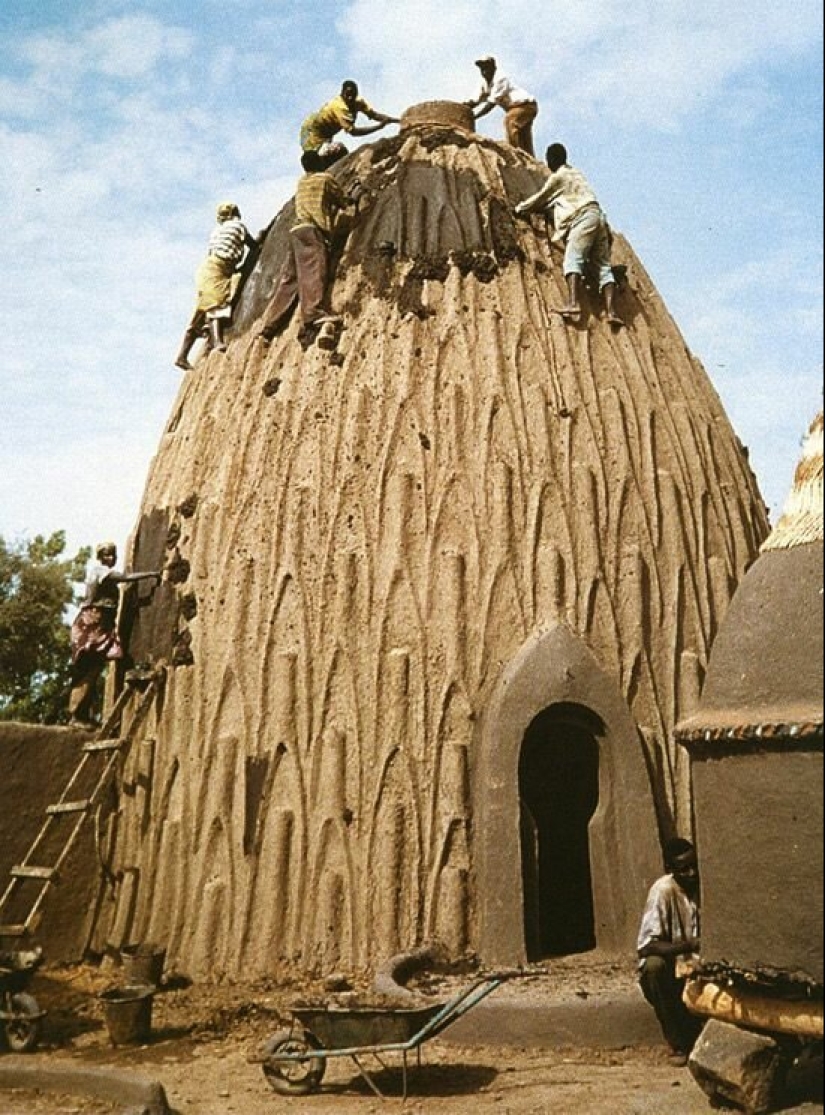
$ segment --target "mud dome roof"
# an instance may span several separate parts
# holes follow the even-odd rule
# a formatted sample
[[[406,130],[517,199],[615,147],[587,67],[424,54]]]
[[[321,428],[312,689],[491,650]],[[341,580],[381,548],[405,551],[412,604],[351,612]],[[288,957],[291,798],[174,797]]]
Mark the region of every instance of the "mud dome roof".
[[[592,916],[576,928],[577,940],[624,954],[635,945],[640,905],[661,864],[655,803],[686,832],[690,810],[687,756],[673,744],[672,727],[697,701],[713,635],[769,529],[758,487],[718,396],[625,237],[615,229],[613,251],[626,329],[613,333],[595,285],[585,284],[582,321],[572,326],[554,311],[566,295],[562,251],[542,217],[518,218],[513,207],[546,182],[547,168],[525,152],[473,132],[466,107],[429,103],[406,111],[400,133],[352,150],[330,173],[360,201],[334,250],[331,308],[343,318],[333,351],[307,337],[297,313],[267,347],[255,336],[289,252],[294,200],[276,214],[240,295],[226,351],[202,355],[186,375],[149,473],[132,549],[134,568],[168,570],[150,606],[135,609],[129,651],[136,661],[170,661],[162,696],[141,731],[152,740],[151,784],[137,786],[119,830],[111,868],[124,882],[113,902],[111,933],[165,942],[168,962],[196,978],[275,976],[285,961],[319,972],[360,971],[434,936],[457,957],[472,951],[494,966],[525,962],[525,878],[520,866],[520,751],[532,721],[581,736],[581,709],[605,726],[583,732],[600,756],[578,779],[582,801],[598,776],[598,809],[590,820]],[[572,899],[553,904],[563,923]]]
[[[735,594],[712,650],[699,714],[677,725],[676,736],[683,743],[718,740],[800,739],[814,737],[821,745],[823,730],[823,640],[822,617],[823,593],[823,413],[818,414],[808,431],[792,488],[777,526],[762,546],[762,553]]]

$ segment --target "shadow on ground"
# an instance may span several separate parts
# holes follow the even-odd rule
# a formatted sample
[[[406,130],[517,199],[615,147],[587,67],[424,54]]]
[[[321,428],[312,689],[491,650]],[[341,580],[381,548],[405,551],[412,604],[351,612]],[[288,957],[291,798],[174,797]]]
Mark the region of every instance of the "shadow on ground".
[[[474,1094],[488,1087],[500,1074],[489,1066],[467,1064],[457,1065],[437,1065],[424,1063],[421,1067],[411,1064],[408,1070],[407,1092],[409,1097],[418,1099],[429,1098],[444,1098]],[[403,1074],[400,1068],[390,1067],[374,1072],[368,1068],[369,1075],[382,1095],[387,1098],[400,1098],[403,1094]],[[322,1083],[321,1090],[327,1095],[374,1095],[365,1079],[356,1076],[347,1082]]]

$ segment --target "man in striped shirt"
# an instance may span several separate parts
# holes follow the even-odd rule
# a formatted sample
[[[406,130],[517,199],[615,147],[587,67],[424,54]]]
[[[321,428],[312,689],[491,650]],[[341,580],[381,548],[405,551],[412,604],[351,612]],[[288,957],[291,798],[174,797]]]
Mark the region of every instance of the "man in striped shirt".
[[[220,351],[225,350],[223,331],[225,323],[231,316],[231,305],[246,248],[256,248],[256,242],[244,225],[237,205],[229,201],[218,206],[216,215],[217,223],[210,235],[207,256],[196,273],[197,291],[196,307],[184,336],[174,364],[185,371],[191,367],[188,358],[192,345],[208,326],[211,348]]]
[[[334,137],[342,130],[351,135],[361,137],[379,131],[389,123],[399,122],[397,118],[376,111],[359,93],[358,85],[350,80],[343,82],[341,93],[306,118],[301,126],[300,137],[301,148],[305,151],[318,151],[326,155]],[[378,123],[357,127],[355,121],[359,112]]]
[[[328,283],[330,248],[340,210],[354,205],[354,200],[346,195],[337,181],[328,171],[330,159],[313,150],[304,152],[301,162],[306,174],[298,182],[295,198],[296,219],[289,232],[289,254],[271,299],[263,315],[259,337],[268,344],[285,324],[297,300],[300,304],[303,328],[312,328],[341,320],[330,311],[328,303]]]

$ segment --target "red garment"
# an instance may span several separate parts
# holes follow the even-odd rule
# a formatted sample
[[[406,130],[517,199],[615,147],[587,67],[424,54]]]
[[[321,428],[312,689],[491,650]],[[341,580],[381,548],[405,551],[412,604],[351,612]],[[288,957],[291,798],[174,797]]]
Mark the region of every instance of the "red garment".
[[[124,652],[115,627],[116,613],[112,608],[93,606],[82,607],[72,624],[70,639],[73,664],[77,665],[80,659],[86,656],[94,655],[106,660],[117,660],[123,658]]]

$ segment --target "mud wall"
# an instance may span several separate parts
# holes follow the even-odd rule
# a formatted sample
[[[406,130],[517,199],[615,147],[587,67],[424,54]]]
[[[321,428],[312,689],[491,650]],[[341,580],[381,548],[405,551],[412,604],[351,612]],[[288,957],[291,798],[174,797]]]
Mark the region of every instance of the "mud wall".
[[[187,374],[150,472],[132,549],[135,567],[150,568],[161,551],[176,575],[163,586],[173,631],[147,607],[135,619],[132,650],[137,661],[179,653],[154,721],[151,775],[123,824],[117,862],[125,880],[109,934],[160,939],[192,972],[266,972],[283,956],[318,966],[361,965],[436,933],[456,952],[478,946],[477,848],[481,839],[473,786],[492,692],[529,638],[560,624],[580,639],[626,703],[664,832],[690,828],[689,765],[670,739],[673,723],[695,706],[716,626],[766,530],[764,510],[744,453],[701,366],[692,356],[629,245],[617,235],[614,255],[629,276],[620,298],[629,328],[613,334],[589,298],[581,327],[568,327],[551,309],[564,296],[561,256],[542,221],[515,222],[511,205],[544,179],[538,163],[503,145],[458,133],[424,130],[363,148],[336,169],[344,185],[358,177],[367,193],[338,262],[332,304],[346,316],[338,350],[328,355],[308,343],[297,320],[266,350],[253,332],[285,257],[289,207],[275,222],[238,308],[235,338],[226,354],[211,354]],[[518,872],[519,849],[501,849]]]
[[[823,764],[821,734],[808,751],[800,750],[799,740],[775,740],[775,751],[751,749],[694,761],[696,828],[703,894],[702,925],[702,959],[707,962],[722,962],[746,969],[770,969],[801,974],[821,984],[823,980],[823,805],[822,800]]]
[[[11,867],[22,861],[45,820],[45,808],[59,800],[80,758],[80,748],[89,738],[88,733],[68,728],[0,722],[0,885],[5,891]],[[61,873],[61,881],[51,888],[43,909],[43,918],[34,940],[43,946],[48,960],[67,961],[79,959],[86,943],[98,890],[100,872],[95,845],[93,824],[87,823]],[[12,909],[4,912],[3,922],[16,922],[30,907],[30,899],[37,893],[30,883],[24,883]],[[37,859],[35,866],[52,866]]]

